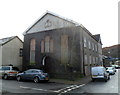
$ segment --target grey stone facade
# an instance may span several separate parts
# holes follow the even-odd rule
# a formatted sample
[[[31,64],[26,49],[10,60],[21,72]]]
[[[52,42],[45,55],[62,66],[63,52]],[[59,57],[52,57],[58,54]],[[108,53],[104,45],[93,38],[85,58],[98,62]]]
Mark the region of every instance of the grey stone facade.
[[[31,68],[37,68],[42,69],[50,74],[50,77],[65,78],[71,78],[71,76],[78,77],[85,75],[89,75],[91,66],[95,66],[100,64],[97,63],[100,63],[99,58],[98,47],[98,43],[99,43],[95,37],[83,26],[67,20],[65,19],[50,13],[46,13],[46,14],[25,32],[24,31],[24,36],[23,55],[23,70],[25,70]],[[41,49],[42,48],[41,44],[43,40],[44,42],[47,35],[53,42],[53,52],[41,52]],[[35,39],[35,64],[30,64],[30,47],[31,39]],[[37,27],[42,27],[41,26],[41,24],[42,24],[46,25],[46,21],[50,20],[49,21],[47,25],[49,26],[46,30],[45,27],[40,28],[40,30]],[[43,64],[43,60],[46,55],[45,62],[45,64]],[[49,46],[48,42],[44,44],[47,46]],[[57,24],[56,22],[60,23],[59,24],[59,26],[55,24]],[[83,39],[86,38],[86,41]],[[36,28],[33,26],[38,26],[36,27]],[[86,42],[86,46],[84,46],[85,44]],[[42,47],[45,48],[47,47]],[[41,21],[42,19],[42,23]]]

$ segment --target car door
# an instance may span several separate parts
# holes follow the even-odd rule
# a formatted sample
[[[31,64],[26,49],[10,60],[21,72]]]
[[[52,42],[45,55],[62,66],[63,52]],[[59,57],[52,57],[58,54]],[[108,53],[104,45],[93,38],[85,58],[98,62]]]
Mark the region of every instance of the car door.
[[[28,71],[24,71],[22,77],[24,79],[32,80],[31,79],[32,70],[26,70]]]
[[[34,77],[38,75],[38,71],[36,70],[32,70],[31,77],[33,80],[34,78]]]

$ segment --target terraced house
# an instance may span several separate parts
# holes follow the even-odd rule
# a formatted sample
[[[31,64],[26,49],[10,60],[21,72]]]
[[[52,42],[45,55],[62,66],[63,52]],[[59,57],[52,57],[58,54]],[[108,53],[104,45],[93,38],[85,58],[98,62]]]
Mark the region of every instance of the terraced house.
[[[72,75],[76,76],[74,77],[85,75],[89,75],[90,73],[90,68],[91,66],[102,65],[100,64],[102,60],[101,58],[102,52],[102,45],[100,35],[92,35],[84,26],[73,21],[55,14],[50,12],[46,12],[42,17],[29,28],[24,32],[23,59],[23,70],[25,70],[31,68],[37,68],[42,69],[50,74],[50,77],[64,78],[68,78]]]
[[[23,43],[19,37],[17,36],[11,36],[13,37],[8,37],[0,39],[0,67],[1,65],[5,66],[12,65],[19,68],[21,71],[22,69],[22,54],[21,56],[22,52],[21,52],[23,48]]]

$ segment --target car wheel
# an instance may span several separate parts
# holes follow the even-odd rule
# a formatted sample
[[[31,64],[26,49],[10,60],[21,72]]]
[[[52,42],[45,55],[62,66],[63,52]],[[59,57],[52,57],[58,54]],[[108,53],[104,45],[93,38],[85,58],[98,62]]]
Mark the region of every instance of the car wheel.
[[[6,80],[8,79],[8,75],[6,73],[3,78]]]
[[[21,76],[17,76],[17,81],[21,81]]]
[[[38,83],[39,82],[39,78],[37,77],[35,77],[34,80],[35,83]]]
[[[105,78],[105,82],[107,82],[107,78]]]

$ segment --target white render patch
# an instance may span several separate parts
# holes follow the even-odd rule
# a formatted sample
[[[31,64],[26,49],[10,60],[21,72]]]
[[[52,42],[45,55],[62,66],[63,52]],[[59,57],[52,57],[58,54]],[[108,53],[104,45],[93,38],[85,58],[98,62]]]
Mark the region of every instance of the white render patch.
[[[80,26],[80,24],[75,22],[74,21],[60,16],[56,14],[50,12],[46,12],[39,20],[36,21],[38,22],[36,22],[29,28],[23,33],[23,35],[31,33],[36,33],[37,32],[49,30],[63,28],[64,27],[79,26]]]

